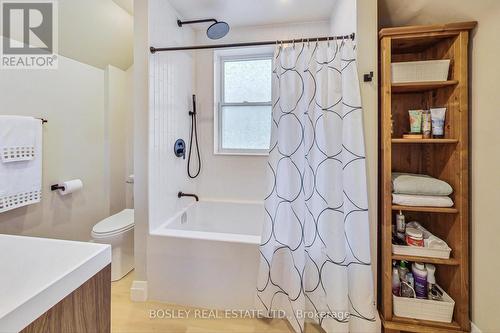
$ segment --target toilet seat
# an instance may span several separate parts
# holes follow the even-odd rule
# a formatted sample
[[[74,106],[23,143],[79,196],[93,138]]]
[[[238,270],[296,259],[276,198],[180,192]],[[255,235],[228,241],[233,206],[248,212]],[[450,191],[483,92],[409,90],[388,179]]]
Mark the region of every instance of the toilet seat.
[[[103,220],[99,222],[93,227],[92,232],[92,237],[97,238],[104,238],[117,235],[125,232],[129,230],[134,228],[134,209],[124,209],[124,210]]]

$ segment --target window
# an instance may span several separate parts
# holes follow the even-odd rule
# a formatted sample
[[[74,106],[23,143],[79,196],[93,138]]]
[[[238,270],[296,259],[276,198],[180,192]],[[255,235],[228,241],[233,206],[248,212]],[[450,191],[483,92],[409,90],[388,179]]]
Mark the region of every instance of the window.
[[[271,96],[272,54],[268,53],[262,54],[235,54],[233,50],[233,55],[228,55],[221,52],[216,59],[216,72],[218,67],[219,73],[216,73],[216,84],[219,88],[216,98],[218,99],[216,114],[216,153],[227,154],[267,154],[269,149],[271,126],[271,111],[272,107]]]

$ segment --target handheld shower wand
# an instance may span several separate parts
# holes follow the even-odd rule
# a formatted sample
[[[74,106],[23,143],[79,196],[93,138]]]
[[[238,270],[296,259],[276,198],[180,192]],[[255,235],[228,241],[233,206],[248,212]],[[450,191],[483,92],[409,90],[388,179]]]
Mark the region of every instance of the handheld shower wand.
[[[193,179],[199,175],[201,171],[202,164],[199,146],[198,140],[197,125],[196,97],[193,93],[192,97],[193,111],[189,111],[189,115],[191,116],[191,128],[189,148],[187,168],[188,176]],[[195,141],[198,161],[198,166],[196,170],[192,175],[191,170],[191,160],[193,144],[193,136]]]

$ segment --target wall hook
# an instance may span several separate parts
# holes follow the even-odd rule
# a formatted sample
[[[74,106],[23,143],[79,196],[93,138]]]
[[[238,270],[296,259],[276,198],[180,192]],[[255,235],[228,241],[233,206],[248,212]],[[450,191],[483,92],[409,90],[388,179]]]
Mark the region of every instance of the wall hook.
[[[363,79],[364,77],[364,82],[371,82],[374,76],[374,75],[373,71],[370,71],[369,74],[364,74]]]

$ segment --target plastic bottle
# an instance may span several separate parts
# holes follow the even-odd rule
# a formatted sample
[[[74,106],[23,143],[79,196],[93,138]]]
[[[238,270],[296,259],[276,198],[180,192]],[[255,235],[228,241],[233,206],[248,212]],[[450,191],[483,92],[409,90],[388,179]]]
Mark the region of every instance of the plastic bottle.
[[[400,289],[401,285],[398,271],[397,267],[393,267],[392,278],[392,293],[396,296],[400,296]]]
[[[436,267],[432,264],[425,264],[425,268],[427,271],[427,278],[428,290],[430,291],[435,284],[436,284],[435,275]]]
[[[422,114],[422,128],[423,138],[430,138],[431,136],[431,114],[429,110],[424,110]]]
[[[406,281],[406,276],[409,271],[408,267],[407,266],[408,262],[403,260],[401,260],[399,265],[398,267],[398,271],[400,280],[402,280]]]
[[[415,296],[414,288],[413,283],[413,277],[412,273],[408,272],[405,277],[404,281],[401,282],[401,296],[403,297],[414,298]]]
[[[398,238],[403,239],[405,239],[405,232],[406,226],[405,221],[405,217],[402,213],[402,211],[398,211],[400,212],[396,215],[396,229]]]
[[[437,300],[442,300],[442,294],[441,292],[436,285],[436,281],[435,276],[436,267],[432,264],[426,264],[425,266],[428,273],[427,279],[428,285],[428,299]]]
[[[405,232],[405,216],[403,215],[401,209],[398,214],[396,216],[396,221],[397,231],[403,233]]]
[[[408,284],[411,288],[412,292],[412,295],[409,297],[416,297],[414,287],[415,287],[414,282],[414,278],[412,273],[410,271],[407,275],[407,278]]]
[[[422,263],[415,262],[412,266],[412,271],[414,278],[415,290],[416,298],[423,299],[427,299],[428,297],[428,290],[427,277],[428,273],[426,269],[424,264]]]
[[[424,242],[423,235],[422,231],[419,230],[415,228],[411,228],[410,227],[406,228],[406,239],[405,239],[408,246],[424,247]]]

